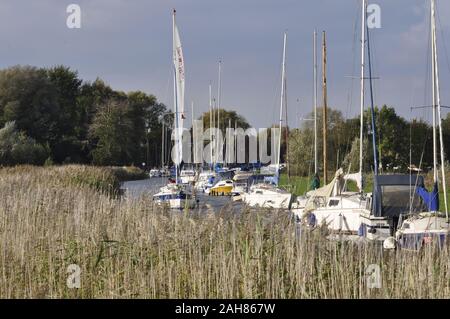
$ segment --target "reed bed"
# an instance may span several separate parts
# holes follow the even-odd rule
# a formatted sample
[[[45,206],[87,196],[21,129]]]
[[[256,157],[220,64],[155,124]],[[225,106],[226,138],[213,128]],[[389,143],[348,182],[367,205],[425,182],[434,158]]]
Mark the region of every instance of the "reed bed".
[[[45,168],[22,167],[0,170],[0,298],[450,298],[449,247],[430,246],[419,252],[397,251],[384,252],[379,245],[328,240],[318,231],[305,231],[298,228],[287,213],[267,210],[255,211],[244,209],[236,215],[225,208],[220,214],[208,211],[176,213],[157,209],[148,198],[118,198],[90,183],[74,182],[73,176],[81,171],[88,176],[97,176],[99,185],[111,183],[109,172],[101,168],[73,167]],[[372,264],[378,265],[381,270],[381,288],[368,288],[365,268]],[[77,264],[81,270],[81,287],[73,290],[66,285],[69,264]]]

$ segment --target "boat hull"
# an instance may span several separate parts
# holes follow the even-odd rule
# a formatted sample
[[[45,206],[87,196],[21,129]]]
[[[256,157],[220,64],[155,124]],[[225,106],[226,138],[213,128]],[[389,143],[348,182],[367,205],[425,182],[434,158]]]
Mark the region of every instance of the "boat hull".
[[[251,207],[275,208],[276,209],[289,209],[290,204],[292,196],[291,194],[266,194],[262,195],[256,194],[242,194],[242,199],[244,203]]]

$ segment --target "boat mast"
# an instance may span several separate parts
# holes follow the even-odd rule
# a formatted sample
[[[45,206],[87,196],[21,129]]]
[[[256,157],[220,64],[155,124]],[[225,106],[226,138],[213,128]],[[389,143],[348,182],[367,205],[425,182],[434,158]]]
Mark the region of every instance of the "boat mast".
[[[220,133],[220,116],[221,96],[221,66],[222,62],[223,61],[219,60],[218,67],[218,86],[217,105],[217,127]],[[220,156],[221,158],[222,156],[223,150],[221,150],[216,153]],[[219,147],[219,139],[217,139],[217,150]]]
[[[313,58],[314,62],[313,73],[314,83],[313,87],[314,93],[314,171],[316,175],[318,172],[318,157],[317,136],[317,82],[317,33],[318,32],[314,31],[313,40],[313,49],[314,47],[313,53],[314,57]]]
[[[164,117],[163,115],[162,122],[162,145],[161,162],[161,167],[164,168],[165,160],[164,154],[165,150],[165,128]]]
[[[212,165],[213,163],[213,136],[212,131],[213,119],[212,100],[212,86],[210,81],[209,88],[209,113],[210,121],[209,119],[210,137],[210,161]]]
[[[446,187],[445,166],[445,157],[443,140],[442,125],[441,109],[440,92],[439,81],[438,62],[438,58],[436,40],[436,30],[435,7],[435,0],[431,0],[432,12],[432,42],[434,57],[433,59],[434,61],[433,65],[435,78],[435,87],[432,89],[436,91],[437,111],[439,126],[440,149],[441,157],[441,163],[442,181],[445,210],[446,216],[448,220],[448,214],[447,191]]]
[[[370,90],[371,110],[371,115],[372,137],[373,150],[374,168],[374,175],[377,176],[378,174],[378,154],[377,149],[378,151],[376,140],[376,132],[377,132],[375,119],[374,100],[373,94],[372,75],[372,69],[371,56],[369,32],[368,26],[366,24],[367,40],[368,61],[369,75],[369,86]],[[366,18],[367,16],[367,10],[365,10]]]
[[[435,42],[434,35],[435,37],[434,29],[435,31],[434,11],[435,9],[433,0],[431,2],[431,17],[430,21],[431,25],[431,46],[432,54],[431,52],[432,66],[432,111],[433,143],[433,180],[434,184],[438,183],[438,179],[437,176],[438,172],[437,165],[437,145],[436,124],[436,86],[435,82],[436,78],[436,69],[435,62],[436,64],[435,55]]]
[[[327,184],[327,91],[326,68],[326,34],[323,30],[322,37],[322,59],[323,57],[322,66],[322,79],[323,101],[323,164],[324,184]]]
[[[229,165],[232,161],[232,149],[230,148],[227,149],[228,159],[228,163]],[[229,119],[229,125],[228,123],[229,132],[228,139],[229,137],[229,142],[226,144],[231,143],[231,119]]]
[[[174,111],[175,129],[175,140],[178,144],[180,143],[179,138],[179,129],[178,116],[179,118],[177,95],[177,71],[175,68],[175,63],[174,65],[174,105],[175,113]],[[173,13],[173,56],[175,61],[176,55],[176,43],[175,36],[176,28],[176,24],[175,19],[176,11],[174,8]],[[175,163],[175,183],[178,184],[178,175],[179,163]],[[179,147],[177,144],[176,151],[176,161],[179,162],[179,155],[180,157],[179,151]]]
[[[362,175],[363,169],[363,139],[364,117],[364,98],[365,80],[364,75],[365,77],[365,41],[366,19],[366,0],[362,0],[362,21],[361,26],[362,24],[361,31],[361,77],[360,82],[361,80],[360,104],[360,139],[359,162],[359,168],[360,188],[360,192],[362,192],[363,184],[363,179]]]
[[[191,101],[191,115],[192,137],[194,134],[194,103],[195,102]],[[192,165],[194,168],[196,161],[196,151],[194,145],[194,141],[192,140],[191,150],[192,150],[193,165]]]
[[[278,147],[278,155],[276,168],[277,170],[277,175],[279,174],[281,155],[281,138],[282,134],[283,106],[285,99],[285,70],[286,48],[287,34],[288,33],[284,32],[283,43],[283,55],[282,64],[281,85],[281,89],[280,110],[279,125],[280,131]]]
[[[237,147],[237,135],[236,131],[237,127],[237,120],[235,120],[234,129],[235,129],[234,132],[234,149],[235,157],[235,161],[236,165],[238,163],[237,158],[238,160]]]

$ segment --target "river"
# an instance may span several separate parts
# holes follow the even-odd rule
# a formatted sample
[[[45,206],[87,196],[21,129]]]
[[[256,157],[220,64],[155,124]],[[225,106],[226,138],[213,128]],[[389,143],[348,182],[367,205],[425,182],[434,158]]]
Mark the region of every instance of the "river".
[[[158,192],[161,187],[167,185],[167,178],[165,177],[160,178],[156,177],[143,180],[131,181],[127,181],[122,183],[121,187],[124,191],[124,196],[127,197],[135,198],[143,196],[148,196],[150,197],[154,194]],[[208,208],[218,211],[224,207],[230,208],[234,211],[239,211],[242,207],[242,202],[233,202],[229,196],[209,196],[205,194],[201,193],[196,195],[199,200],[199,207],[194,209],[195,210],[203,209]]]

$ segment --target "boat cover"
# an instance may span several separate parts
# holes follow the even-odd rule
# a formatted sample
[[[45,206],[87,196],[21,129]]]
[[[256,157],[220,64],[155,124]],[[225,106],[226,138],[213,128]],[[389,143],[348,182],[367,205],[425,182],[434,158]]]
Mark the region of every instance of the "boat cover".
[[[419,212],[424,211],[424,206],[416,192],[417,185],[423,185],[423,177],[415,174],[410,175],[398,174],[391,175],[380,175],[374,176],[374,180],[372,204],[372,212],[375,217],[397,217],[401,214]],[[411,196],[413,197],[411,201]]]

